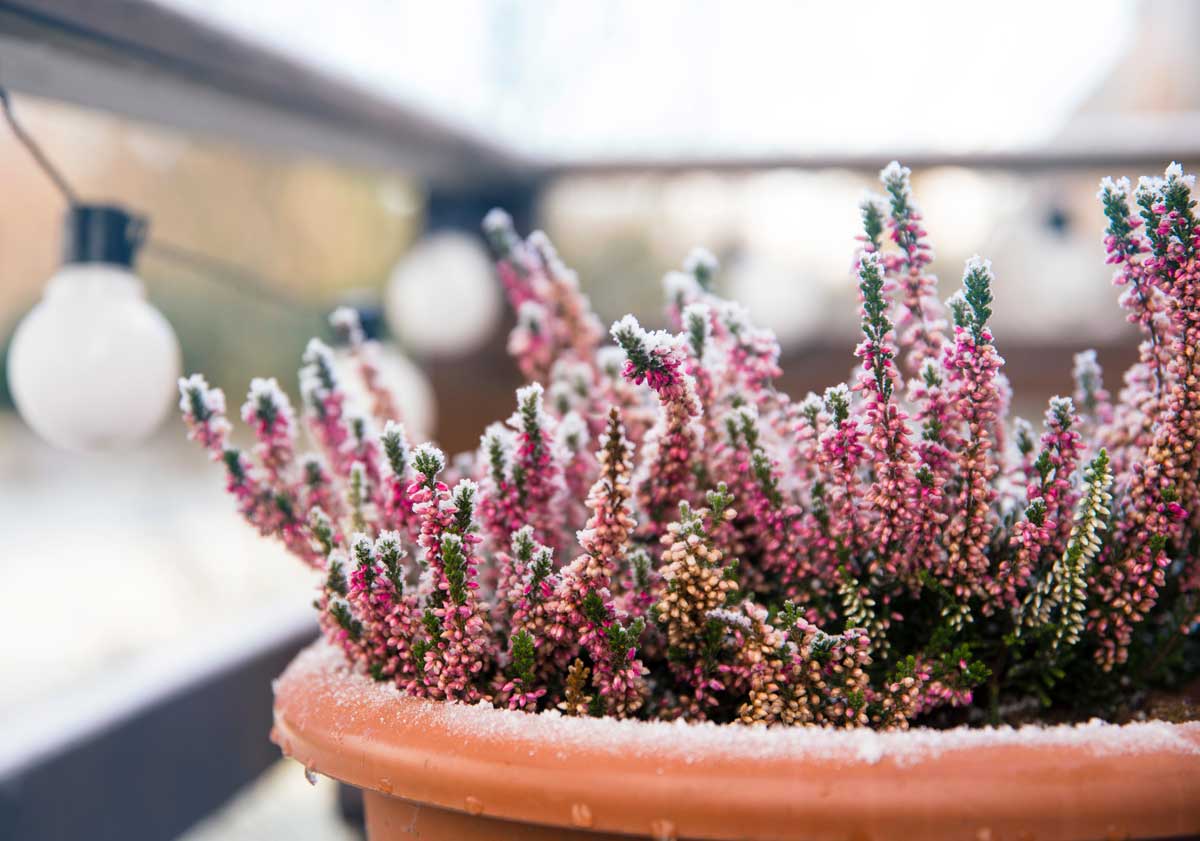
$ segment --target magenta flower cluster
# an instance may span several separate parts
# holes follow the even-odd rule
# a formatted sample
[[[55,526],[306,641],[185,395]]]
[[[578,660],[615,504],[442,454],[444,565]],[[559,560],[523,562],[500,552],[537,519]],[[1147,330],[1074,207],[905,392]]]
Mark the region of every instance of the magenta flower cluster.
[[[487,428],[478,450],[449,460],[434,446],[409,444],[395,399],[381,387],[376,351],[349,310],[333,316],[344,352],[313,340],[303,358],[299,414],[273,380],[254,380],[241,415],[256,437],[249,452],[231,445],[223,394],[196,375],[181,382],[181,407],[192,437],[222,464],[242,516],[322,573],[317,605],[323,630],[357,668],[412,695],[574,715],[891,728],[1020,719],[1041,707],[1054,717],[1133,714],[1148,688],[1176,683],[1195,669],[1200,582],[1200,245],[1190,177],[1173,164],[1162,178],[1103,182],[1099,195],[1108,224],[1104,245],[1129,318],[1143,334],[1138,358],[1114,401],[1093,352],[1076,357],[1073,394],[1051,399],[1039,430],[1008,412],[1011,396],[992,326],[993,267],[978,256],[966,262],[960,290],[942,304],[908,170],[894,163],[881,172],[883,194],[865,199],[856,274],[862,335],[853,382],[794,400],[778,388],[780,347],[740,306],[717,295],[717,260],[699,250],[665,279],[667,331],[647,331],[630,315],[613,324],[610,343],[573,274],[540,232],[522,240],[502,211],[489,213],[483,227],[518,319],[508,346],[530,384],[518,390],[513,417]],[[351,406],[347,378],[357,378],[368,406]],[[297,450],[301,426],[316,447],[309,456]]]

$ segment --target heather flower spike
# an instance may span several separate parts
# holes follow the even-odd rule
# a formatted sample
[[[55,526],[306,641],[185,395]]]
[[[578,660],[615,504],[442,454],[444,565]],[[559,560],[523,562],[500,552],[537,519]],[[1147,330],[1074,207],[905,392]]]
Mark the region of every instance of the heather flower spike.
[[[338,307],[331,315],[329,321],[339,341],[347,346],[354,366],[371,401],[371,410],[375,417],[395,421],[401,420],[401,414],[395,396],[383,382],[378,359],[379,352],[378,343],[367,338],[358,311],[349,307]]]
[[[373,347],[352,310],[337,311],[331,321],[345,352],[313,340],[302,358],[299,413],[275,380],[254,379],[240,414],[254,436],[245,452],[232,444],[224,394],[197,375],[180,381],[180,408],[190,436],[222,467],[239,513],[264,535],[277,539],[318,571],[316,604],[323,633],[358,669],[411,695],[576,716],[701,720],[749,725],[899,728],[1003,721],[1039,704],[1059,719],[1118,714],[1156,689],[1180,684],[1200,654],[1195,633],[1200,605],[1200,275],[1193,181],[1175,164],[1159,178],[1102,181],[1103,247],[1128,318],[1142,333],[1137,360],[1111,395],[1095,352],[1083,351],[1062,376],[1072,395],[1051,398],[1039,427],[1009,416],[1010,393],[991,320],[997,286],[989,262],[972,257],[944,311],[930,267],[932,250],[907,169],[894,162],[881,173],[882,194],[863,200],[855,267],[861,336],[853,380],[794,401],[778,387],[780,345],[742,306],[718,296],[716,258],[698,249],[664,279],[668,332],[645,329],[630,315],[614,323],[608,344],[577,279],[542,233],[523,238],[502,211],[489,212],[483,227],[517,320],[508,345],[526,379],[509,420],[486,427],[477,453],[449,459],[433,445],[410,442],[397,407],[378,386]],[[342,380],[361,377],[371,405],[353,408]]]
[[[1108,520],[1112,479],[1107,452],[1103,450],[1089,465],[1085,475],[1086,489],[1077,509],[1066,550],[1031,593],[1026,603],[1026,623],[1035,627],[1049,625],[1054,620],[1052,644],[1054,648],[1078,643],[1085,624],[1085,610],[1088,572],[1101,546],[1101,537]]]
[[[937,279],[926,270],[933,257],[922,223],[922,216],[913,199],[910,182],[911,171],[893,160],[882,172],[880,178],[886,193],[889,213],[887,225],[890,238],[899,250],[883,256],[883,266],[889,277],[894,278],[900,289],[900,315],[897,322],[900,349],[906,356],[906,368],[912,373],[919,372],[926,359],[938,359],[942,351],[944,325],[936,295]],[[863,210],[864,235],[871,241],[879,237],[877,216],[882,214],[880,209]]]

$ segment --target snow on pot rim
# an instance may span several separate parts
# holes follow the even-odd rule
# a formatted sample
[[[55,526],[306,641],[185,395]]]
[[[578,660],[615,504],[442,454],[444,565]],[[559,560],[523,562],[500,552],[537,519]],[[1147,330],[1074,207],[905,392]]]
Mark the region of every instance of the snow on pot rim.
[[[727,725],[582,719],[412,698],[351,669],[338,649],[319,641],[300,654],[276,683],[274,742],[308,768],[361,788],[436,807],[520,822],[673,838],[715,839],[886,838],[906,839],[1035,837],[1039,839],[1105,837],[1164,838],[1200,834],[1200,723],[1087,724],[893,732],[807,728],[769,729]]]

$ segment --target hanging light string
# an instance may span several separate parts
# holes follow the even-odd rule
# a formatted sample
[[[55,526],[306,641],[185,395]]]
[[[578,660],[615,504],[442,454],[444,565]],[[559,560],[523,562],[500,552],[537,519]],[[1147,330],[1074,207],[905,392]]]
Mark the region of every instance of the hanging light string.
[[[77,194],[62,174],[53,164],[32,136],[28,134],[16,118],[7,89],[0,85],[0,98],[5,118],[14,135],[30,154],[43,172],[54,184],[70,206],[77,206],[80,202]]]
[[[279,284],[235,263],[205,253],[201,251],[157,238],[148,238],[144,244],[143,253],[149,257],[190,269],[206,279],[216,282],[243,295],[248,295],[270,305],[309,316],[313,314],[314,308],[305,305],[288,296],[273,291]]]
[[[280,308],[311,315],[314,309],[275,291],[279,284],[251,270],[237,264],[189,247],[152,237],[143,241],[144,253],[154,258],[188,268],[209,280],[222,284],[242,294],[247,294]],[[24,128],[15,115],[8,90],[0,84],[0,104],[6,121],[13,134],[56,188],[72,209],[82,204],[78,193],[37,142]],[[149,226],[146,217],[134,217],[144,231]]]

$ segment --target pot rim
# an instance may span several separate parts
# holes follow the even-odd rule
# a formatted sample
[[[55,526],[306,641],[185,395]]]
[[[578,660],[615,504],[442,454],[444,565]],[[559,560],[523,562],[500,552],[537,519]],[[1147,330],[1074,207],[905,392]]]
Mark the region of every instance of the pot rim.
[[[1120,836],[1153,839],[1200,833],[1200,723],[1087,724],[1068,726],[880,732],[810,728],[768,729],[726,725],[579,719],[412,698],[351,669],[340,650],[320,640],[299,654],[275,684],[273,741],[308,768],[364,789],[443,808],[527,823],[667,838],[724,839],[924,838],[1006,838],[1033,828],[1038,839]]]

